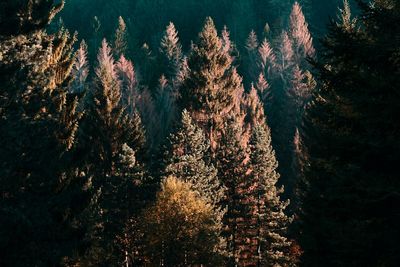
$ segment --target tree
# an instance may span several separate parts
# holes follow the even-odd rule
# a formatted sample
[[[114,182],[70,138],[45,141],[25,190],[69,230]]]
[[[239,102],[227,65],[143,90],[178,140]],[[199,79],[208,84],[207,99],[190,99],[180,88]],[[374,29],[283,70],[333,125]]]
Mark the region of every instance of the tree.
[[[128,49],[127,34],[127,28],[126,24],[124,20],[121,16],[119,16],[118,21],[118,26],[115,32],[113,48],[113,52],[116,57],[119,57],[125,54],[126,55]]]
[[[221,143],[218,149],[216,157],[218,173],[220,180],[226,188],[226,196],[223,203],[227,208],[223,221],[224,225],[223,235],[227,241],[228,265],[240,265],[245,264],[247,260],[251,261],[256,252],[257,248],[252,241],[248,237],[248,219],[251,212],[252,204],[248,202],[248,191],[251,183],[248,179],[247,172],[249,167],[247,158],[248,152],[246,147],[242,145],[241,141],[242,137],[243,126],[241,122],[232,119],[226,124],[224,136],[222,136]]]
[[[168,177],[162,182],[161,190],[157,195],[156,203],[148,208],[144,215],[144,224],[147,240],[147,244],[146,251],[149,263],[154,265],[181,266],[208,264],[217,265],[221,265],[221,256],[218,252],[220,239],[218,235],[221,226],[216,223],[218,220],[210,204],[196,193],[189,182],[185,182],[174,177]]]
[[[89,94],[86,100],[86,115],[82,123],[81,140],[81,152],[84,156],[86,172],[92,182],[89,189],[92,195],[92,200],[87,212],[89,231],[87,238],[90,243],[90,249],[81,262],[87,265],[112,265],[122,261],[126,254],[119,249],[118,238],[122,235],[123,227],[136,206],[127,206],[134,196],[127,194],[128,185],[133,186],[135,180],[141,180],[139,171],[127,175],[126,170],[134,162],[127,164],[120,160],[121,152],[123,157],[129,152],[132,160],[136,163],[136,159],[132,157],[132,153],[143,153],[144,135],[138,115],[129,116],[121,105],[121,90],[116,67],[110,48],[104,39],[98,53],[98,64],[95,70],[95,77]],[[129,195],[130,199],[126,200]]]
[[[253,128],[258,124],[263,124],[266,122],[266,118],[264,114],[264,108],[262,103],[260,100],[259,93],[252,83],[249,93],[245,94],[242,101],[242,109],[244,114],[244,124],[245,130],[243,134],[243,144],[247,144],[252,132]],[[260,92],[261,94],[261,89]]]
[[[160,52],[164,58],[162,61],[167,70],[163,73],[166,77],[170,84],[174,84],[177,82],[177,78],[178,74],[181,70],[183,57],[182,48],[179,40],[178,33],[175,28],[174,23],[170,22],[165,31],[161,41],[160,48]]]
[[[190,182],[192,189],[197,192],[210,203],[217,206],[214,208],[219,211],[218,205],[219,205],[224,196],[224,189],[218,178],[216,169],[210,162],[209,152],[210,147],[209,142],[204,135],[203,130],[196,125],[188,112],[185,109],[182,114],[182,119],[179,131],[170,137],[170,150],[167,154],[166,161],[165,176],[173,176],[185,182]]]
[[[135,69],[133,63],[125,58],[122,54],[116,65],[116,71],[121,84],[120,83],[121,91],[121,104],[124,109],[126,109],[127,113],[133,116],[137,108],[138,103],[137,102],[139,97],[138,86],[138,82],[137,82]]]
[[[257,52],[259,45],[258,38],[254,30],[252,30],[249,34],[248,38],[247,38],[245,47],[247,51],[246,60],[246,67],[248,75],[250,81],[254,81],[257,79],[258,71],[259,73],[257,66],[257,56],[258,56]]]
[[[72,161],[80,115],[77,111],[78,96],[68,93],[73,63],[73,45],[76,39],[64,30],[48,35],[44,29],[55,15],[62,9],[64,2],[54,5],[54,1],[2,1],[0,5],[0,170],[0,266],[22,266],[63,265],[73,260],[73,255],[81,253],[82,238],[84,231],[79,217],[83,208],[87,203],[84,191],[86,180],[78,176],[76,163]]]
[[[157,136],[155,142],[156,143],[155,147],[159,149],[159,146],[165,142],[165,140],[172,131],[172,127],[176,120],[177,115],[176,98],[176,94],[172,84],[171,86],[168,81],[164,75],[162,75],[159,80],[159,84],[156,92],[155,99],[155,106],[157,114],[157,120],[153,122],[158,125],[153,125],[153,128],[157,128]]]
[[[275,54],[268,40],[266,39],[265,38],[258,49],[258,66],[260,70],[260,74],[261,72],[265,79],[272,79],[273,77],[274,71],[276,71],[277,63],[276,55]]]
[[[237,74],[236,70],[232,65],[232,58],[224,49],[222,41],[218,36],[213,22],[211,18],[207,18],[203,29],[200,33],[198,42],[193,46],[188,59],[189,74],[182,87],[181,91],[180,106],[187,109],[196,122],[205,130],[207,136],[211,141],[211,145],[213,149],[217,146],[221,133],[221,129],[227,116],[237,103],[237,97],[242,89],[241,81],[241,77]]]
[[[370,4],[359,2],[361,13],[357,20],[352,19],[347,0],[338,21],[331,23],[328,35],[324,39],[321,57],[316,64],[319,80],[318,86],[307,109],[303,128],[300,133],[306,149],[308,161],[304,176],[302,211],[301,245],[304,250],[302,261],[306,266],[395,266],[399,260],[398,227],[399,213],[395,211],[400,203],[398,174],[396,167],[399,161],[399,142],[396,136],[400,128],[398,119],[399,99],[397,85],[399,81],[399,59],[398,48],[400,4],[396,1],[374,1]]]
[[[308,24],[305,18],[301,7],[298,2],[295,2],[292,9],[290,16],[290,34],[294,42],[294,48],[297,60],[302,67],[308,62],[304,62],[307,57],[315,57],[315,50],[313,46],[313,40],[310,33],[308,29]]]
[[[256,241],[258,245],[258,266],[295,266],[297,261],[294,255],[291,255],[291,250],[292,242],[288,238],[288,228],[293,219],[284,214],[289,202],[280,199],[280,195],[283,191],[283,188],[278,188],[277,185],[279,177],[277,170],[278,165],[271,142],[271,135],[268,126],[262,124],[258,124],[254,127],[250,142],[250,146],[251,154],[250,159],[251,173],[250,178],[253,184],[252,189],[253,200],[256,204],[254,208],[254,213],[256,218],[254,227],[257,231],[253,233],[253,237]]]
[[[87,46],[85,42],[86,41],[82,41],[79,48],[76,53],[75,55],[75,59],[71,74],[73,78],[71,89],[72,93],[82,93],[86,91],[86,81],[89,74],[88,57]]]

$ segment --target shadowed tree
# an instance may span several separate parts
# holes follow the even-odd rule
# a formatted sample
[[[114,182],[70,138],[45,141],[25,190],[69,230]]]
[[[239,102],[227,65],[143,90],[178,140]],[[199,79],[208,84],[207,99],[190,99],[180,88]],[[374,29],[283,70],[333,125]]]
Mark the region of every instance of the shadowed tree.
[[[339,14],[339,21],[331,23],[329,33],[323,41],[323,47],[319,61],[315,63],[318,71],[319,84],[306,111],[304,125],[300,133],[306,149],[308,159],[304,176],[304,189],[301,237],[301,244],[304,251],[302,261],[305,266],[397,266],[399,259],[398,227],[400,198],[399,190],[400,186],[397,167],[400,159],[398,134],[400,127],[398,118],[399,100],[398,88],[400,73],[398,41],[400,37],[400,3],[396,1],[383,1],[377,0],[370,3],[359,1],[361,13],[357,20],[352,18],[348,2],[344,0],[344,7]]]
[[[77,165],[73,158],[80,115],[77,111],[78,96],[68,93],[71,79],[71,70],[74,64],[73,45],[76,39],[63,29],[52,34],[47,34],[44,29],[54,16],[63,6],[64,2],[54,5],[54,1],[1,1],[0,6],[0,182],[0,266],[26,266],[63,265],[73,261],[73,256],[81,253],[84,230],[79,217],[83,208],[88,204],[83,192],[86,179],[78,176]]]

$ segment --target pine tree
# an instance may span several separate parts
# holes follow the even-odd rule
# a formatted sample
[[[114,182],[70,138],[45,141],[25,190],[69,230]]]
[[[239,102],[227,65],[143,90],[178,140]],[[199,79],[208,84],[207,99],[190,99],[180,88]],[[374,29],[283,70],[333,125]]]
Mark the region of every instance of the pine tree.
[[[159,80],[159,84],[156,92],[155,101],[155,105],[158,119],[154,122],[158,125],[157,126],[153,125],[158,129],[156,140],[156,147],[163,143],[164,141],[172,131],[172,127],[176,119],[177,115],[177,111],[175,93],[173,86],[168,83],[168,81],[164,75],[162,75]]]
[[[225,133],[222,137],[220,146],[219,146],[216,158],[217,162],[218,175],[226,189],[226,197],[223,203],[227,208],[223,221],[224,225],[223,235],[227,241],[228,265],[243,265],[249,258],[251,262],[252,255],[256,255],[257,247],[250,243],[248,238],[248,219],[251,212],[252,203],[248,203],[248,192],[250,185],[247,174],[248,169],[247,158],[248,152],[241,142],[243,127],[242,123],[231,119],[225,128]]]
[[[398,1],[374,1],[370,4],[359,2],[361,13],[357,20],[352,19],[347,0],[338,21],[330,25],[329,33],[324,40],[320,58],[317,64],[319,84],[307,109],[303,128],[300,133],[306,149],[308,161],[304,177],[305,181],[303,188],[301,243],[304,252],[302,261],[305,266],[396,266],[399,261],[398,224],[399,218],[398,207],[400,203],[398,173],[396,168],[399,162],[399,142],[397,137],[400,127],[398,119],[399,97],[397,93],[399,81],[399,55],[398,50],[400,7]]]
[[[265,103],[270,103],[272,102],[271,89],[270,85],[261,72],[260,74],[257,81],[257,82],[255,86],[257,90],[258,94],[262,97],[260,97],[264,104]]]
[[[193,187],[192,189],[197,192],[210,203],[217,206],[221,201],[224,195],[224,189],[217,176],[217,171],[214,166],[210,163],[209,153],[210,145],[204,134],[202,129],[197,126],[193,121],[188,112],[185,109],[182,114],[182,119],[179,131],[170,137],[170,150],[166,157],[166,161],[165,176],[173,176],[186,182],[190,182]]]
[[[127,32],[127,27],[125,22],[121,15],[118,19],[118,26],[115,32],[113,48],[113,52],[116,57],[119,57],[125,54],[125,56],[128,51]]]
[[[72,70],[71,74],[73,78],[72,84],[70,89],[72,93],[82,93],[86,91],[86,81],[89,74],[88,57],[87,46],[85,42],[86,41],[82,41],[79,48],[76,53],[75,56],[75,61]]]
[[[166,75],[167,80],[173,85],[177,81],[176,77],[180,71],[182,67],[182,63],[183,57],[182,48],[179,40],[178,33],[175,28],[174,23],[170,22],[166,29],[162,38],[160,47],[160,51],[164,58],[163,63],[167,68],[163,74]]]
[[[251,173],[250,178],[253,184],[252,188],[253,199],[256,203],[254,214],[257,216],[256,224],[254,228],[257,229],[257,233],[254,237],[258,245],[258,266],[296,266],[296,258],[291,253],[291,247],[292,243],[287,237],[287,229],[293,219],[284,214],[289,202],[280,200],[280,195],[283,191],[283,188],[278,188],[277,185],[279,177],[277,170],[278,165],[271,142],[271,136],[269,128],[266,125],[258,124],[254,127],[250,142],[250,146],[251,154],[250,159]]]
[[[192,188],[191,184],[183,181],[174,177],[168,177],[162,183],[161,190],[157,195],[156,203],[148,208],[144,215],[144,224],[147,241],[146,254],[151,265],[179,266],[208,265],[221,266],[221,255],[218,253],[220,245],[220,239],[218,235],[221,227],[211,205],[190,188]]]
[[[253,129],[255,125],[265,123],[266,119],[264,113],[264,108],[259,96],[259,91],[255,88],[253,84],[251,84],[251,88],[249,92],[243,97],[242,102],[242,111],[244,114],[244,131],[242,140],[244,145],[247,145],[251,135]]]
[[[259,72],[257,66],[257,50],[259,46],[258,38],[254,30],[252,30],[249,35],[246,41],[246,45],[245,46],[247,53],[245,63],[248,74],[248,77],[250,81],[255,81]]]
[[[310,33],[308,29],[308,23],[307,23],[301,7],[298,2],[295,2],[292,9],[290,16],[290,34],[293,40],[295,53],[298,63],[303,67],[306,63],[305,61],[306,57],[315,57],[315,50],[313,44],[313,40]]]
[[[207,18],[203,29],[200,33],[198,42],[193,46],[188,60],[189,74],[182,87],[181,91],[180,106],[187,109],[196,122],[205,130],[207,136],[211,141],[211,145],[213,149],[217,146],[221,131],[227,116],[234,107],[237,102],[238,92],[243,90],[241,83],[241,77],[237,74],[236,70],[232,65],[232,58],[224,49],[223,43],[218,36],[213,22],[211,18]]]
[[[83,191],[85,180],[78,177],[72,156],[76,141],[76,135],[80,115],[77,111],[78,96],[68,93],[71,79],[71,70],[74,62],[73,55],[73,45],[76,39],[64,30],[48,35],[44,29],[61,9],[64,3],[54,5],[54,1],[2,1],[0,5],[0,123],[0,237],[0,266],[22,266],[63,265],[72,260],[74,254],[81,254],[80,247],[84,230],[78,218],[82,208],[87,204]]]
[[[85,157],[87,173],[92,182],[89,188],[92,194],[92,202],[88,210],[87,218],[90,230],[87,237],[90,243],[90,249],[83,260],[84,264],[92,266],[115,264],[122,261],[125,254],[118,247],[118,239],[122,235],[123,227],[131,214],[136,207],[125,206],[131,201],[127,200],[127,186],[142,178],[134,178],[124,172],[124,162],[121,162],[120,156],[132,149],[135,153],[143,151],[144,135],[138,115],[128,116],[121,104],[121,90],[116,67],[110,48],[104,39],[98,54],[98,64],[95,70],[96,76],[86,101],[86,115],[82,123],[81,140],[81,149]],[[130,175],[137,176],[133,171]]]
[[[268,40],[266,39],[265,38],[258,49],[258,66],[260,69],[260,71],[266,79],[272,79],[275,69],[277,66],[277,60],[274,52]]]
[[[293,41],[285,30],[284,30],[280,36],[280,43],[277,52],[278,67],[279,69],[280,75],[284,81],[285,82],[286,81],[285,76],[289,73],[295,62],[295,52],[293,46]]]
[[[135,112],[137,107],[138,95],[138,87],[137,83],[136,74],[133,63],[129,60],[127,60],[122,54],[116,65],[116,71],[121,84],[120,83],[121,89],[121,103],[123,108],[126,109],[127,113],[133,116]]]

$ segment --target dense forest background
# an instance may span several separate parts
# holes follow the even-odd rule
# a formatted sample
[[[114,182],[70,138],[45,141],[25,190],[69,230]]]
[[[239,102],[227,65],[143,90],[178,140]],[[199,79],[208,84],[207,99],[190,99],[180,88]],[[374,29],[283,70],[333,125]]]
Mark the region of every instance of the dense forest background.
[[[5,0],[0,3],[0,266],[326,266],[356,266],[389,267],[399,265],[400,182],[397,167],[400,162],[399,86],[400,82],[400,0],[351,1],[347,0],[212,0],[84,0]]]

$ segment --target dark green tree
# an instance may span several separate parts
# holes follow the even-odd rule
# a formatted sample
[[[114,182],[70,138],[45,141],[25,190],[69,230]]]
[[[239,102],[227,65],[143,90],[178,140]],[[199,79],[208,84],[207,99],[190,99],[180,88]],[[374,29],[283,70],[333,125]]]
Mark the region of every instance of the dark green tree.
[[[231,118],[226,124],[225,133],[221,139],[221,143],[218,149],[216,157],[218,175],[226,189],[226,194],[223,204],[227,209],[223,220],[224,224],[223,236],[227,239],[228,265],[231,266],[245,264],[252,256],[256,254],[257,247],[249,241],[248,234],[248,219],[251,217],[252,205],[248,200],[248,194],[251,183],[248,178],[247,172],[249,169],[247,157],[248,153],[247,149],[242,143],[242,137],[243,127],[242,123]]]
[[[79,177],[72,157],[76,139],[76,132],[78,128],[79,115],[76,111],[78,96],[67,93],[71,77],[70,73],[73,63],[73,46],[75,39],[65,29],[49,35],[44,29],[54,16],[63,6],[63,2],[57,5],[52,1],[2,1],[0,7],[0,183],[0,266],[39,266],[68,264],[74,254],[80,254],[79,248],[83,247],[81,241],[84,232],[78,219],[81,210],[86,204],[83,188],[85,180]]]
[[[124,235],[123,230],[129,218],[133,215],[133,211],[137,208],[134,204],[135,194],[131,193],[143,180],[143,175],[140,164],[134,154],[143,154],[144,134],[139,117],[136,113],[127,114],[121,104],[121,96],[120,81],[116,71],[116,67],[110,48],[104,39],[98,54],[98,64],[95,70],[96,75],[86,99],[86,113],[82,123],[80,151],[84,156],[84,165],[86,174],[91,182],[89,189],[92,194],[91,204],[87,211],[87,223],[90,230],[86,238],[90,244],[90,249],[87,254],[82,260],[83,264],[91,266],[108,266],[122,263],[126,256],[121,249],[118,240]]]
[[[398,265],[400,247],[398,241],[399,232],[398,223],[400,219],[398,209],[400,204],[399,183],[397,168],[400,159],[398,134],[400,128],[398,113],[400,100],[398,90],[400,67],[398,42],[400,34],[400,3],[396,1],[385,1],[377,0],[369,4],[359,0],[361,15],[356,19],[352,19],[348,2],[344,0],[344,7],[341,11],[338,22],[332,22],[327,36],[323,42],[323,49],[319,60],[316,64],[319,76],[320,83],[307,110],[302,135],[307,154],[308,162],[305,174],[303,203],[301,244],[304,251],[302,262],[305,266],[392,266]]]
[[[253,240],[256,240],[258,245],[258,266],[295,266],[297,262],[295,255],[291,255],[291,250],[292,242],[288,238],[288,228],[293,220],[285,214],[285,210],[290,202],[281,200],[280,196],[283,192],[283,187],[279,188],[277,184],[280,176],[277,172],[278,163],[271,142],[271,136],[269,128],[265,125],[257,124],[254,128],[249,144],[251,152],[250,160],[251,172],[250,178],[253,185],[251,193],[254,204],[254,213],[255,217],[253,228],[257,230],[253,234]]]

